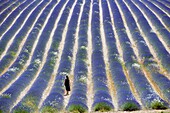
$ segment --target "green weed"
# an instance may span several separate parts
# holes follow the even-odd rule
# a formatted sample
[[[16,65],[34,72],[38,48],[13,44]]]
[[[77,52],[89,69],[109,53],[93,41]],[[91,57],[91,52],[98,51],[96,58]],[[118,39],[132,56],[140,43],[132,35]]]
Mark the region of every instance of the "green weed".
[[[2,94],[2,97],[5,98],[11,98],[11,94]]]
[[[10,55],[13,57],[17,56],[16,55],[16,53],[12,51],[10,51]]]
[[[94,106],[94,111],[106,112],[111,110],[111,106],[110,106],[105,103],[102,102],[97,104]]]
[[[132,111],[139,110],[139,108],[136,104],[131,102],[128,102],[124,104],[121,106],[121,109],[124,111]]]
[[[161,102],[155,101],[151,103],[151,108],[154,109],[167,109],[167,107]]]
[[[15,109],[13,113],[29,113],[29,112],[23,109],[16,109],[16,111]]]
[[[83,107],[79,105],[71,105],[68,109],[69,112],[78,113],[85,113],[87,110]]]
[[[58,113],[58,109],[54,108],[51,106],[46,106],[42,109],[42,113]]]

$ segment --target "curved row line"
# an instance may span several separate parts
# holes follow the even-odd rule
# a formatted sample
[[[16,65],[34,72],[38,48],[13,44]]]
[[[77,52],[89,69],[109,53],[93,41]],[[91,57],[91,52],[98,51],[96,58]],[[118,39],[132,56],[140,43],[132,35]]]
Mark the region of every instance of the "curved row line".
[[[151,74],[151,79],[149,76],[146,78],[153,80],[153,82],[156,82],[156,84],[153,83],[155,87],[156,87],[156,86],[160,88],[159,90],[158,88],[158,92],[160,96],[169,102],[169,96],[167,95],[170,95],[166,93],[169,93],[165,91],[168,91],[167,87],[169,83],[168,81],[169,81],[166,77],[166,75],[162,75],[159,71],[160,70],[158,64],[153,60],[154,58],[152,54],[150,53],[149,49],[146,45],[146,43],[144,39],[143,40],[142,36],[139,36],[139,29],[138,32],[135,32],[132,37],[134,38],[131,40],[134,40],[136,48],[137,48],[138,52],[137,55],[138,53],[139,58],[138,58],[143,64],[146,68],[146,69],[149,73],[150,76]],[[134,25],[132,28],[129,24],[128,26],[130,30],[130,32],[134,32],[136,29],[136,28],[138,29],[136,24],[134,23],[136,23],[134,19],[131,21],[135,24]],[[166,80],[166,88],[165,86],[160,85],[160,84],[165,82]],[[158,76],[163,79],[161,79],[158,83],[158,78],[155,77],[159,77]],[[125,18],[133,18],[132,16],[131,14],[128,15],[131,15],[131,16]],[[126,10],[126,14],[128,11],[129,10]],[[147,75],[146,73],[145,75]]]
[[[158,18],[166,29],[170,32],[170,25],[169,20],[170,22],[170,17],[160,9],[150,2],[148,1],[141,1],[143,4],[147,6],[147,9],[148,7],[150,11],[151,10],[153,14],[157,15],[156,16],[156,18]]]
[[[9,87],[14,81],[15,83],[15,79],[16,81],[20,75],[25,71],[29,64],[30,66],[31,62],[31,59],[34,52],[35,47],[36,48],[40,35],[39,36],[41,28],[41,23],[43,26],[43,21],[42,23],[40,17],[43,17],[41,16],[40,16],[47,5],[48,2],[43,2],[42,4],[38,6],[36,10],[32,13],[32,17],[30,17],[34,20],[35,18],[36,23],[33,28],[29,35],[25,44],[22,50],[18,56],[16,60],[13,64],[13,65],[9,67],[8,71],[2,75],[0,80],[1,81],[0,88],[1,94],[5,89],[6,91],[6,86]],[[38,27],[40,28],[38,31],[37,28]],[[9,76],[10,75],[12,76]]]
[[[76,30],[75,39],[75,43],[73,53],[73,59],[72,63],[73,63],[72,69],[71,76],[73,76],[73,79],[72,90],[70,98],[69,98],[67,103],[65,103],[66,109],[68,109],[70,112],[72,106],[80,105],[87,109],[87,99],[86,95],[87,91],[87,83],[86,85],[87,79],[87,66],[86,62],[87,52],[84,51],[86,51],[87,43],[87,37],[82,37],[86,35],[88,35],[84,32],[83,31],[84,29],[87,30],[85,26],[84,21],[88,22],[87,21],[84,17],[86,17],[85,14],[86,16],[87,8],[85,11],[85,6],[86,8],[89,2],[86,1],[86,4],[84,0],[79,0],[77,3],[77,8],[80,9],[76,11],[74,15],[74,18],[78,18],[78,22],[77,23],[78,25]]]
[[[139,1],[139,2],[131,0],[134,2],[134,3],[142,13],[143,15],[147,20],[150,26],[152,31],[151,32],[155,33],[161,42],[168,53],[170,53],[169,48],[170,50],[170,34],[168,30],[166,29],[165,28],[159,20],[152,12],[153,11],[151,11],[143,4]]]
[[[33,2],[33,0],[29,1],[23,0],[25,1],[17,1],[14,5],[13,7],[17,7],[16,8],[1,25],[0,28],[1,32],[0,30],[0,40],[4,39],[5,36],[3,35],[8,35],[6,34],[12,32],[10,33],[14,33],[10,35],[12,36],[15,32],[15,29],[13,32],[9,31],[11,30],[11,27],[18,28],[18,30],[20,25],[21,27],[22,23],[18,23],[18,25],[16,26],[14,27],[13,25],[15,24],[16,25],[16,23],[17,20],[24,11],[30,4],[30,2]]]
[[[146,74],[144,68],[143,71],[144,69],[144,73],[146,77],[152,86],[161,97],[162,98],[165,100],[167,100],[163,98],[162,93],[160,93],[160,89],[157,88],[157,84],[154,84],[153,79],[151,79],[150,75],[153,75],[153,70],[155,73],[159,73],[159,68],[157,68],[158,66],[157,62],[153,61],[154,58],[152,54],[151,54],[149,49],[147,45],[146,44],[145,40],[143,38],[139,33],[139,30],[134,19],[133,18],[129,10],[127,9],[129,8],[124,8],[126,7],[125,4],[121,3],[122,7],[127,10],[124,10],[122,8],[122,12],[124,16],[123,17],[125,25],[126,23],[126,28],[129,32],[128,31],[128,36],[133,46],[133,48],[138,59],[139,63],[142,63],[139,65],[144,65],[148,69],[149,75],[147,72]],[[131,21],[131,23],[128,22],[129,18]],[[150,68],[152,67],[153,69]]]
[[[170,8],[170,2],[166,0],[157,0],[160,2],[169,8]]]
[[[0,7],[4,4],[8,2],[9,2],[9,0],[3,1],[5,0],[1,0],[0,3]]]
[[[93,0],[92,15],[92,24],[91,28],[92,36],[92,76],[93,84],[94,96],[94,100],[92,106],[93,109],[96,110],[98,109],[97,106],[103,103],[105,103],[105,105],[110,107],[113,108],[114,108],[112,101],[111,94],[110,96],[110,91],[109,91],[107,83],[108,83],[106,72],[106,65],[104,61],[103,51],[102,44],[100,29],[100,17],[99,12],[100,14],[99,5],[99,1],[97,0]]]
[[[11,94],[11,98],[10,100],[2,97],[1,100],[2,103],[4,103],[0,105],[2,105],[1,108],[5,110],[3,111],[9,111],[13,105],[15,101],[17,102],[18,100],[15,100],[19,97],[20,100],[27,92],[28,91],[21,92],[24,90],[29,90],[32,85],[36,79],[39,73],[43,66],[46,59],[47,51],[45,51],[46,43],[48,41],[48,37],[47,36],[45,41],[45,37],[43,37],[46,32],[43,32],[44,29],[43,29],[47,23],[49,16],[50,18],[51,12],[53,10],[49,10],[54,7],[54,2],[51,2],[50,0],[50,2],[43,12],[43,13],[40,18],[40,20],[44,17],[44,23],[40,32],[38,36],[40,39],[38,43],[36,49],[35,47],[34,53],[32,59],[32,63],[28,66],[27,70],[22,73],[22,74],[8,90],[7,90],[2,94]],[[43,48],[41,47],[42,45],[43,47]],[[13,91],[14,89],[15,91],[15,92]],[[44,47],[43,45],[44,43]],[[44,57],[43,55],[44,53]],[[40,70],[38,70],[39,68]]]
[[[106,40],[108,47],[108,51],[109,57],[108,55],[112,79],[114,81],[114,85],[116,90],[117,100],[118,106],[118,110],[123,110],[125,105],[129,103],[132,103],[139,107],[139,102],[141,106],[141,101],[140,103],[139,98],[135,93],[134,88],[130,88],[133,87],[129,78],[123,68],[122,62],[120,58],[121,54],[121,50],[118,47],[119,44],[116,43],[118,43],[117,38],[119,38],[114,35],[116,33],[113,26],[112,27],[113,20],[110,18],[112,17],[111,13],[111,9],[110,5],[106,5],[109,3],[107,1],[103,3],[103,12],[104,22],[103,20],[105,31]]]
[[[167,7],[163,4],[159,2],[154,0],[150,0],[150,2],[151,2],[159,8],[169,16],[170,16],[170,11],[168,7]]]
[[[65,37],[65,42],[63,48],[63,49],[59,66],[57,70],[57,72],[54,84],[49,94],[43,103],[41,110],[45,112],[44,109],[50,107],[54,109],[59,110],[65,109],[67,102],[64,103],[64,99],[67,99],[65,98],[64,97],[64,91],[63,87],[65,76],[68,75],[71,79],[71,74],[70,76],[72,66],[73,66],[72,62],[73,58],[74,47],[75,41],[76,40],[75,37],[77,25],[78,19],[79,14],[78,16],[77,10],[79,13],[80,9],[78,6],[79,6],[79,1],[81,0],[76,0],[78,1],[69,1],[64,12],[65,12],[66,15],[68,15],[68,19],[65,20],[67,20],[66,25],[63,24],[63,28],[65,26],[64,31],[63,38]],[[62,19],[66,17],[62,16],[64,17],[61,19],[61,23],[64,23],[65,19]]]
[[[11,3],[11,2],[10,0],[7,4],[3,4],[5,5],[1,7],[1,10],[4,10],[0,12],[0,17],[1,15],[0,21],[0,25],[2,25],[2,24],[5,20],[17,7],[18,6],[20,5],[16,3],[19,1],[15,0]],[[7,6],[9,5],[9,7],[7,8],[3,8]]]
[[[10,7],[12,7],[10,6],[16,2],[16,0],[12,1],[7,1],[9,0],[5,1],[1,3],[0,4],[0,15],[6,10]]]
[[[138,28],[135,21],[132,16],[130,12],[126,7],[125,4],[122,3],[121,5],[123,8],[124,6],[124,11],[122,8],[122,12],[124,16],[125,22],[124,22],[126,25],[126,29],[130,32],[128,33],[130,40],[134,46],[132,47],[137,49],[136,50],[137,53],[134,54],[136,54],[139,61],[140,62],[142,62],[147,69],[149,73],[148,75],[148,73],[144,73],[146,77],[156,92],[159,93],[159,96],[165,100],[167,100],[163,97],[162,93],[160,93],[160,89],[156,88],[158,87],[156,83],[155,85],[153,81],[154,79],[155,78],[150,78],[149,74],[150,75],[153,76],[157,73],[160,77],[162,77],[160,76],[165,77],[159,73],[159,69],[155,66],[157,66],[157,63],[154,61],[152,60],[154,59],[151,53],[150,52],[148,47],[146,46],[145,41],[142,36],[140,36]],[[128,19],[131,19],[131,23],[129,23]],[[135,46],[137,47],[134,47]]]
[[[24,21],[22,26],[18,30],[11,38],[12,39],[8,42],[7,43],[8,47],[7,45],[4,51],[1,56],[0,60],[0,64],[1,70],[3,70],[3,72],[1,74],[1,75],[7,71],[6,69],[8,69],[15,61],[17,57],[20,53],[22,49],[22,48],[25,44],[27,37],[31,31],[35,23],[34,18],[36,17],[32,18],[32,13],[36,8],[42,1],[37,1],[35,4],[34,2],[30,5],[31,6],[27,8],[29,9],[25,11],[23,15],[24,15],[25,13],[26,17],[25,19],[24,16],[21,16],[21,17]],[[2,42],[4,44],[5,44],[3,40]],[[2,45],[1,47],[3,48]]]

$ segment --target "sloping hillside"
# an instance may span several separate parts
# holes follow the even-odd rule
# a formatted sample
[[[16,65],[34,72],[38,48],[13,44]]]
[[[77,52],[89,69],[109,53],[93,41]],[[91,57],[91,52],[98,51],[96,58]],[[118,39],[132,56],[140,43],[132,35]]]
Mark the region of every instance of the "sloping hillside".
[[[44,113],[69,112],[77,112],[114,111],[127,111],[142,110],[169,109],[170,105],[170,0],[0,0],[0,113],[36,113],[40,112]],[[64,96],[65,92],[65,88],[64,84],[65,76],[69,76],[71,89],[69,96]]]

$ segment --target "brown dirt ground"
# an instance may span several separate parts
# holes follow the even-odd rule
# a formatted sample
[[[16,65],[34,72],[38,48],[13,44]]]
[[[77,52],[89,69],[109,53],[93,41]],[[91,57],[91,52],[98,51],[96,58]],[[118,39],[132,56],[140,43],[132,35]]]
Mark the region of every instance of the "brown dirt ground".
[[[131,111],[116,111],[102,112],[87,112],[90,113],[170,113],[170,109],[166,109],[168,110],[145,110]],[[64,111],[59,112],[62,113],[69,113],[71,112]]]
[[[105,112],[89,112],[92,113],[170,113],[170,109],[166,109],[168,110],[145,110],[133,111],[129,112],[131,111],[119,111]]]

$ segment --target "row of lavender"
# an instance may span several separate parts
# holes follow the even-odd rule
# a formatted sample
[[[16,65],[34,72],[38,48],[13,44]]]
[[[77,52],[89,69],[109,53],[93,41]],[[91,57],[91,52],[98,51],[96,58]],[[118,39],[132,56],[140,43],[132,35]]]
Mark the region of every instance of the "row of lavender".
[[[25,109],[30,112],[32,112],[36,109],[37,109],[39,103],[42,96],[43,91],[47,86],[47,84],[49,80],[53,70],[55,61],[52,61],[56,59],[55,53],[59,52],[58,50],[59,44],[61,40],[62,36],[62,33],[64,29],[69,12],[69,6],[70,8],[73,4],[73,2],[69,2],[66,7],[67,7],[63,12],[63,14],[58,24],[57,28],[53,37],[53,43],[49,52],[49,55],[47,59],[49,59],[45,65],[44,64],[43,71],[40,72],[40,76],[38,76],[38,77],[33,85],[33,86],[22,100],[14,109],[14,111],[20,109]],[[58,74],[56,79],[60,79],[61,80],[56,80],[56,82],[53,89],[52,90],[50,94],[47,98],[44,103],[44,106],[47,106],[49,103],[51,106],[52,102],[49,100],[55,101],[55,97],[56,98],[58,99],[56,101],[58,102],[58,100],[61,101],[63,100],[63,97],[62,80],[64,76],[58,76]],[[58,14],[59,9],[61,9],[61,8],[66,1],[61,1],[54,10],[53,15]],[[25,101],[30,101],[27,99],[32,99],[34,106],[29,106],[24,104]],[[54,23],[50,23],[50,22],[54,22],[55,18],[56,20],[57,15],[55,17],[51,16],[51,18],[49,24],[54,25]],[[59,95],[60,93],[62,98],[58,97]],[[63,107],[62,104],[62,102],[59,102],[62,105],[59,107]],[[49,30],[49,32],[52,30],[46,29],[46,31]],[[58,87],[58,90],[56,90],[56,87]],[[62,60],[66,60],[64,57],[61,57],[65,59]],[[63,69],[64,69],[66,70],[67,69],[63,67]],[[70,33],[67,35],[71,35]],[[65,53],[67,54],[66,51]],[[66,65],[61,65],[64,66]],[[52,4],[54,4],[53,2]],[[69,42],[68,40],[67,42]],[[67,64],[66,66],[68,66]],[[50,70],[52,71],[49,71]],[[59,82],[61,83],[58,83]]]
[[[159,59],[161,64],[169,74],[170,70],[170,59],[169,50],[170,44],[169,46],[170,42],[170,34],[168,30],[166,29],[165,28],[165,27],[157,17],[143,4],[141,2],[133,1],[136,5],[141,11],[143,15],[145,14],[148,18],[148,19],[153,27],[147,29],[149,32],[149,30],[151,31],[152,30],[153,31],[151,36],[146,36],[149,37],[153,37],[149,39],[153,39],[154,37],[158,37],[158,40],[164,40],[162,41],[156,41],[156,40],[155,38],[155,42],[152,43],[154,49],[156,54],[157,54],[157,58]],[[163,47],[161,43],[165,44],[164,45]],[[169,26],[169,24],[165,24],[168,26]],[[146,35],[146,33],[148,32],[144,31]],[[154,46],[156,45],[161,45],[159,46]],[[167,46],[169,48],[164,48]],[[160,17],[159,17],[159,18],[163,19]],[[156,28],[155,29],[155,30],[152,29]],[[150,42],[152,42],[151,40]]]
[[[160,3],[165,1],[162,1],[158,2],[160,1],[150,0],[150,2],[151,2],[155,5],[159,7],[161,9],[166,13],[169,15],[170,15],[170,13],[169,8],[165,6],[166,4],[167,3],[163,4],[165,3]]]
[[[122,63],[120,57],[119,53],[118,52],[116,41],[113,28],[111,22],[112,24],[111,17],[111,13],[109,10],[108,2],[105,0],[102,1],[103,14],[103,18],[104,30],[106,38],[106,42],[108,46],[109,63],[111,71],[112,79],[114,83],[114,85],[116,89],[117,99],[118,104],[118,108],[119,110],[123,110],[126,108],[124,108],[126,104],[131,103],[135,104],[138,108],[139,110],[139,105],[135,98],[134,97],[131,91],[125,75],[123,71],[123,68],[121,64]],[[116,8],[113,7],[113,9],[116,10],[111,12],[116,12],[117,12]]]
[[[28,21],[25,26],[23,26],[22,32],[17,33],[18,29],[20,29],[20,28],[22,25],[27,16],[36,5],[38,3],[30,3],[34,1],[27,1],[25,2],[16,9],[7,19],[7,21],[3,22],[3,23],[0,28],[1,31],[0,35],[2,38],[1,37],[0,48],[1,48],[0,51],[0,56],[2,56],[2,54],[5,50],[7,47],[9,41],[12,37],[16,37],[15,42],[10,47],[5,57],[1,60],[0,66],[1,70],[0,68],[0,73],[6,68],[7,68],[11,61],[14,59],[15,55],[15,54],[18,50],[20,42],[24,39],[26,34],[28,33],[26,32],[30,30],[29,29],[30,26],[27,27],[28,23]],[[19,17],[11,28],[9,26],[12,24],[13,20],[13,16],[14,18],[18,16],[21,11],[23,11],[23,12],[20,17]],[[5,31],[6,33],[3,36],[3,34]],[[5,30],[10,29],[7,31]],[[26,8],[27,7],[29,8]],[[24,10],[25,9],[27,10]],[[17,49],[14,49],[15,48]]]
[[[72,64],[73,54],[73,50],[75,42],[75,39],[76,29],[78,25],[77,23],[78,21],[79,15],[76,15],[80,13],[81,0],[77,0],[79,1],[69,1],[64,12],[68,15],[71,8],[74,7],[73,12],[69,21],[68,25],[64,47],[62,53],[60,62],[59,66],[55,80],[55,82],[50,93],[43,103],[42,108],[41,106],[41,111],[45,112],[45,110],[43,110],[47,107],[50,107],[57,110],[62,110],[64,107],[64,92],[63,85],[65,77],[66,76],[72,76],[70,75]],[[60,19],[62,27],[64,27],[67,19],[63,19],[67,17],[62,16],[64,17]]]
[[[144,59],[143,64],[152,77],[152,81],[153,79],[161,90],[161,92],[169,103],[170,100],[169,95],[169,91],[168,87],[170,87],[169,82],[170,84],[170,81],[164,76],[166,75],[162,75],[159,71],[159,67],[157,63],[157,62],[154,61],[154,57],[153,56],[150,52],[148,46],[147,48],[146,43],[145,41],[139,33],[140,32],[135,32],[137,27],[138,26],[134,23],[136,23],[129,11],[127,8],[125,12],[124,11],[124,16],[125,14],[126,15],[128,11],[130,13],[126,16],[126,20],[128,24],[128,19],[129,17],[132,21],[130,22],[133,23],[133,26],[129,27],[131,29],[129,29],[131,33],[131,34],[135,34],[131,37],[133,37],[134,42],[138,42],[136,44],[136,46],[139,51],[138,50],[139,58],[140,60]],[[139,23],[139,26],[141,26],[143,25]],[[138,11],[136,8],[135,11]],[[146,23],[148,22],[146,21],[145,21]],[[146,26],[149,27],[149,25]],[[131,7],[130,4],[129,6]],[[153,41],[156,39],[152,40]],[[162,84],[165,83],[167,84]],[[129,24],[128,26],[130,26]],[[167,55],[168,57],[168,54]]]
[[[142,104],[147,108],[151,108],[153,103],[155,102],[159,102],[164,105],[168,107],[167,101],[162,100],[153,89],[149,82],[145,77],[143,71],[139,66],[140,66],[134,53],[127,35],[124,31],[125,30],[121,16],[118,10],[117,5],[113,2],[111,2],[112,10],[114,19],[120,19],[118,20],[113,20],[115,21],[115,25],[116,33],[118,36],[119,41],[121,45],[123,53],[123,60],[126,61],[125,66],[127,70],[131,80],[135,83],[141,83],[139,84],[134,84],[141,99]],[[98,6],[94,6],[99,4],[98,3],[97,1],[93,1],[92,18],[92,37],[93,49],[96,53],[101,52],[101,54],[94,55],[94,51],[92,54],[92,63],[93,79],[95,78],[94,82],[93,80],[94,85],[94,91],[96,90],[97,93],[94,92],[94,101],[93,106],[94,108],[95,104],[102,103],[108,104],[108,105],[113,107],[112,103],[106,102],[112,99],[111,98],[107,88],[108,87],[104,88],[106,86],[105,83],[107,83],[106,75],[105,70],[105,66],[104,62],[102,63],[103,58],[102,49],[102,45],[100,37],[100,33],[99,22],[100,20],[98,15],[99,11]],[[109,13],[107,6],[107,2],[106,1],[102,1],[103,13],[104,20],[105,32],[106,37],[109,48],[108,50],[110,53],[109,55],[111,68],[112,70],[113,81],[115,82],[116,89],[118,97],[118,105],[120,110],[123,109],[124,105],[128,103],[132,103],[136,104],[137,109],[140,109],[139,103],[136,100],[131,92],[122,69],[121,64],[118,57],[118,53],[116,50],[116,44],[114,39],[114,35],[111,24],[109,29],[109,25],[111,22],[111,20],[106,20],[110,18],[108,13]],[[135,27],[135,22],[132,17],[126,17],[127,21],[131,21],[128,25],[130,31],[133,35],[132,37],[137,38],[133,41],[142,43],[143,45],[138,44],[138,49],[145,52],[140,54],[140,58],[142,59],[146,57],[145,61],[144,62],[150,63],[151,61],[148,62],[148,59],[151,58],[151,54],[149,50],[144,47],[148,47],[143,44],[144,40],[143,39],[140,35],[138,31],[136,33],[137,27]],[[166,80],[164,81],[163,80],[159,83],[160,87],[164,89],[165,95],[167,99],[168,97],[168,86],[169,82],[165,85],[161,85],[162,82],[169,81],[166,77],[165,77],[161,75],[162,79]],[[123,3],[119,2],[117,3],[124,8],[120,10],[124,10],[124,15],[127,10],[126,6]],[[118,76],[115,75],[120,73],[122,73],[122,77],[121,75],[120,78],[115,78],[120,76],[116,75]],[[150,74],[157,77],[151,70]],[[97,59],[97,65],[93,62]],[[101,87],[102,87],[98,93],[97,89]],[[152,78],[156,81],[157,80],[157,85],[159,80]],[[101,76],[99,76],[101,73],[105,74],[100,77]],[[123,84],[120,86],[126,86],[119,88],[120,84]],[[100,80],[100,85],[98,84],[98,80]],[[148,70],[152,68],[153,67],[148,67]],[[110,49],[110,47],[113,47],[114,49]],[[119,68],[118,71],[114,69]],[[83,99],[87,100],[86,99],[86,97],[82,98]],[[161,33],[166,35],[167,37],[166,33]],[[110,39],[109,41],[109,36],[107,35],[110,35]],[[97,76],[95,76],[95,75],[97,71]],[[126,14],[127,16],[130,12]],[[120,18],[115,18],[118,16]],[[93,60],[94,57],[98,57],[94,59]],[[104,80],[104,84],[101,84],[103,82]],[[102,91],[102,89],[105,89],[105,90]],[[109,47],[109,43],[111,43],[110,45]],[[139,81],[143,81],[142,83]],[[99,69],[100,67],[100,70],[96,70]],[[113,45],[115,45],[115,49],[114,46]],[[100,79],[97,79],[99,77]],[[96,84],[97,87],[95,87]],[[121,43],[124,42],[126,43]],[[128,92],[123,92],[126,91]],[[100,95],[99,97],[97,96]]]
[[[37,107],[42,95],[42,93],[47,84],[53,70],[58,48],[58,46],[61,40],[62,36],[62,32],[63,32],[70,9],[71,6],[72,8],[73,2],[70,1],[67,5],[60,20],[56,31],[54,36],[53,43],[49,52],[47,59],[47,61],[41,71],[40,74],[33,85],[33,86],[19,104],[15,107],[14,111],[19,108],[23,108],[29,111],[33,111],[35,110],[34,105],[36,108]],[[41,63],[44,52],[46,45],[45,45],[53,28],[54,22],[55,21],[58,14],[59,9],[64,6],[63,5],[64,1],[61,1],[54,10],[50,19],[48,20],[50,21],[43,30],[44,31],[41,35],[37,47],[33,56],[32,61],[35,62],[28,67],[28,68],[19,78],[12,86],[15,86],[15,84],[21,85],[19,89],[15,89],[20,86],[15,87],[11,87],[17,91],[13,92],[13,91],[9,92],[11,88],[7,90],[4,94],[10,94],[10,98],[11,97],[16,100],[16,94],[19,94],[30,82],[33,79],[37,72]],[[71,60],[69,56],[71,53],[73,46],[74,42],[72,45],[68,44],[72,41],[72,43],[74,38],[74,34],[76,27],[74,22],[72,22],[72,21],[76,21],[72,15],[72,20],[69,24],[70,26],[67,35],[64,52],[62,58],[63,63],[60,63],[60,67],[59,70],[61,75],[65,72],[65,73],[69,72],[71,64]],[[5,99],[2,95],[2,100],[1,109],[5,111],[9,111],[10,108],[14,102],[9,99]],[[41,16],[39,20],[43,23],[45,21],[47,16],[51,9],[57,1],[54,0],[49,4],[43,12],[44,15]],[[45,107],[48,102],[51,106],[51,103],[49,103],[50,99],[56,100],[54,98],[50,98],[54,95],[57,99],[61,100],[61,98],[58,98],[52,93],[56,91],[56,87],[59,84],[57,83],[52,87],[54,87],[52,91],[49,96],[44,103]],[[62,92],[59,91],[61,90],[57,90],[57,92],[62,94],[61,95],[63,96],[63,87],[62,81],[60,78],[64,79],[64,76],[57,76],[58,82],[59,80],[61,84],[59,88],[62,90]],[[25,105],[26,100],[27,101],[33,101],[34,106],[30,106]],[[74,12],[75,13],[74,17],[79,12]],[[72,34],[72,39],[68,37]],[[42,23],[37,23],[38,25],[42,25]],[[73,26],[75,29],[72,29]],[[31,76],[29,75],[28,74],[32,74]],[[27,75],[26,72],[28,72],[28,73]],[[42,86],[41,87],[41,88],[38,87]],[[75,11],[77,10],[76,8]],[[33,46],[28,46],[31,47]]]
[[[39,40],[33,54],[30,65],[28,67],[19,77],[5,92],[4,91],[1,97],[1,109],[6,112],[8,112],[14,104],[14,103],[18,97],[26,87],[30,86],[29,85],[36,75],[41,64],[42,58],[43,60],[44,53],[46,46],[46,42],[48,41],[49,37],[49,32],[43,32],[38,40]],[[39,13],[40,13],[41,14],[35,25],[34,29],[32,29],[32,32],[27,36],[32,38],[27,38],[27,42],[24,49],[23,50],[21,55],[22,55],[27,61],[28,57],[30,57],[28,53],[31,51],[32,47],[35,42],[36,38],[38,38],[38,35],[40,35],[41,27],[42,29],[43,24],[45,24],[46,19],[48,16],[51,9],[53,8],[54,4],[57,1],[49,2],[51,1],[46,2],[42,2],[32,14],[34,18],[35,19]],[[9,75],[9,73],[7,73],[6,77],[3,75],[0,77],[6,78],[7,84],[6,85],[11,81],[13,76],[10,76]],[[15,71],[10,71],[15,75],[17,74],[14,72],[18,72],[20,68],[17,61],[16,62],[16,66],[17,70]],[[45,29],[43,29],[47,31],[50,30],[51,25],[46,25]],[[2,96],[6,94],[10,94],[10,98],[4,98],[6,97]],[[45,10],[44,8],[42,15],[40,12],[40,11],[41,10],[45,7]],[[9,77],[9,81],[8,79],[8,75]],[[46,5],[48,4],[48,6]],[[45,6],[47,6],[46,8]],[[33,19],[32,17],[31,19]],[[2,78],[1,80],[3,80]],[[2,85],[4,85],[3,83]],[[37,29],[38,28],[40,29]],[[28,51],[25,51],[26,50]]]
[[[0,23],[1,25],[2,23],[4,20],[4,19],[8,17],[8,15],[10,15],[13,10],[17,8],[20,4],[21,3],[23,2],[15,0],[13,1],[8,1],[7,3],[1,4],[0,12],[1,16]],[[14,16],[14,15],[13,14],[13,16]]]
[[[101,38],[100,18],[99,15],[100,11],[99,10],[99,1],[97,0],[93,0],[92,15],[92,19],[91,23],[92,23],[91,27],[92,39],[92,76],[93,84],[94,100],[92,107],[98,106],[98,104],[100,105],[102,103],[106,104],[106,106],[111,106],[109,107],[114,108],[112,101],[112,100],[108,87],[106,71],[105,66],[103,51],[102,44],[103,44]],[[99,108],[94,108],[97,109],[101,109]]]
[[[30,89],[24,97],[13,109],[13,111],[17,111],[23,109],[28,112],[32,112],[36,110],[37,110],[43,95],[43,93],[48,85],[50,80],[51,76],[56,76],[52,74],[54,73],[53,72],[55,65],[58,55],[58,48],[61,41],[61,37],[56,37],[56,35],[58,35],[63,32],[59,32],[56,30],[60,30],[63,31],[61,29],[57,28],[55,31],[53,36],[52,37],[53,42],[52,43],[50,48],[48,52],[48,57],[47,55],[46,61],[39,74],[36,80]],[[55,3],[56,5],[51,15],[53,15],[49,18],[48,22],[49,21],[44,29],[44,32],[42,32],[46,34],[42,34],[42,38],[46,38],[44,37],[50,38],[51,35],[50,35],[53,30],[52,30],[54,27],[56,19],[58,16],[61,9],[65,3],[67,1],[62,1],[58,2],[54,0],[50,4],[51,7],[54,6]],[[32,106],[28,105],[30,104],[25,104],[26,102],[30,102],[34,105]]]
[[[36,22],[38,23],[34,25],[34,28],[30,33],[28,37],[22,50],[19,55],[18,55],[16,60],[13,64],[13,65],[9,67],[8,71],[2,75],[0,81],[1,81],[0,88],[1,90],[7,85],[15,78],[16,78],[19,72],[19,70],[22,70],[26,64],[30,56],[30,54],[32,50],[34,44],[36,40],[37,36],[39,32],[39,31],[40,30],[36,29],[34,29],[39,27],[38,26],[43,24],[43,22],[40,23],[40,20]],[[46,2],[44,3],[43,3],[36,8],[38,9],[34,11],[31,16],[28,20],[27,25],[29,25],[28,23],[32,21],[29,20],[32,19],[34,20],[38,15],[43,8],[48,3]],[[13,49],[15,50],[15,48],[10,48]],[[7,55],[4,57],[8,56],[10,55]],[[3,68],[2,66],[1,68]],[[32,38],[29,38],[30,37]],[[10,75],[12,76],[9,76]]]
[[[76,106],[80,106],[87,110],[88,109],[87,102],[87,89],[88,91],[87,84],[88,71],[87,64],[87,57],[88,39],[88,33],[87,35],[88,27],[89,14],[90,6],[90,0],[86,0],[86,1],[82,7],[83,7],[83,11],[81,17],[79,28],[78,37],[78,48],[76,56],[76,60],[74,66],[75,64],[74,73],[74,79],[73,84],[71,97],[70,97],[68,105],[66,107],[69,111],[73,111],[74,110],[73,107]],[[82,3],[84,2],[82,1],[81,1]]]
[[[125,65],[126,68],[129,75],[129,76],[134,84],[135,87],[143,105],[147,108],[151,108],[152,106],[152,102],[153,104],[155,100],[156,101],[160,102],[166,106],[168,106],[167,105],[166,101],[162,100],[153,89],[149,82],[145,76],[147,74],[144,74],[142,69],[138,62],[137,58],[132,47],[132,45],[125,31],[125,28],[127,32],[127,30],[124,26],[123,24],[120,27],[120,23],[123,23],[121,15],[120,14],[118,10],[117,12],[113,13],[113,16],[118,16],[119,20],[115,20],[115,25],[116,31],[121,47],[123,54],[123,58]],[[130,23],[128,20],[128,26],[132,36],[129,36],[137,39],[136,41],[142,41],[138,38],[142,38],[139,32],[138,31],[137,33],[138,29],[135,24],[133,18],[129,18],[130,12],[128,14],[128,10],[124,3],[120,1],[117,1],[117,5],[121,11],[122,11],[124,16],[126,19],[130,19]],[[114,6],[116,7],[116,4],[112,4]],[[132,5],[133,5],[133,3],[129,4]],[[116,17],[113,19],[117,19]],[[144,48],[140,49],[143,50],[143,49]],[[136,7],[136,9],[135,12],[137,9]],[[116,9],[115,7],[114,9]]]

